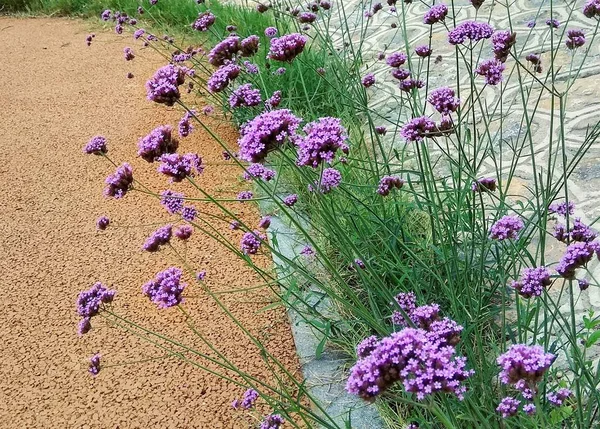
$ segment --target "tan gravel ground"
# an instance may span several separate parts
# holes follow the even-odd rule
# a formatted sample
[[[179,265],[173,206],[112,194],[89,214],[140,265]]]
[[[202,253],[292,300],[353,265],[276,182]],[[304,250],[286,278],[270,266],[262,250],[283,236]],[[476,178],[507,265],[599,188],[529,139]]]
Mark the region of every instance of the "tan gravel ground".
[[[168,186],[168,180],[154,172],[156,167],[134,157],[138,138],[166,122],[176,126],[182,111],[155,105],[145,99],[144,83],[161,61],[150,49],[142,50],[131,38],[98,31],[92,47],[84,45],[89,24],[74,20],[0,18],[0,180],[3,198],[0,204],[0,428],[212,428],[247,427],[229,408],[230,401],[242,394],[242,389],[171,357],[126,365],[119,364],[163,356],[163,352],[121,330],[107,326],[99,316],[93,320],[93,330],[81,339],[76,334],[75,298],[97,280],[118,289],[115,311],[203,351],[208,351],[188,330],[178,309],[158,310],[141,293],[141,285],[168,266],[178,263],[169,251],[151,254],[140,251],[143,241],[156,227],[171,219],[154,198],[133,192],[119,202],[102,197],[103,180],[113,169],[103,158],[82,155],[82,147],[94,134],[103,134],[109,139],[109,154],[118,162],[131,161],[135,176],[157,192]],[[185,305],[201,331],[240,366],[263,379],[269,378],[256,349],[250,344],[190,277]],[[293,372],[298,369],[287,318],[281,309],[256,313],[273,299],[270,290],[259,289],[251,293],[221,295],[230,308]],[[196,232],[186,249],[176,244],[192,264],[207,271],[207,284],[214,292],[261,284],[252,271],[213,241]],[[180,152],[199,151],[208,165],[199,182],[205,189],[229,198],[239,190],[238,171],[222,162],[220,148],[199,130],[181,142]],[[96,352],[102,353],[104,367],[96,379],[87,374],[87,358]],[[249,204],[231,204],[252,226],[258,222],[258,211]],[[114,222],[105,233],[95,231],[95,218],[107,214]],[[214,224],[237,244],[242,232],[228,230],[228,220]],[[122,49],[130,44],[138,56],[131,64],[124,61]],[[227,126],[220,126],[218,133],[234,144],[236,133]],[[198,204],[198,209],[217,214],[216,210]],[[268,267],[268,258],[258,257],[258,263]],[[135,79],[125,79],[128,71],[134,72]],[[184,186],[170,188],[188,192]]]

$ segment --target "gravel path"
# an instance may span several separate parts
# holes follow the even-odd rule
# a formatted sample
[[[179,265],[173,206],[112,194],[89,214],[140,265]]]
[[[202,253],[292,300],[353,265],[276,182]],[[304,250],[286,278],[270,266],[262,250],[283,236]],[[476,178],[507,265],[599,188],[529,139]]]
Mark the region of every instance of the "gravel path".
[[[104,177],[114,169],[98,157],[82,155],[82,145],[96,133],[108,137],[110,154],[116,162],[131,161],[136,177],[158,192],[168,186],[167,180],[155,173],[155,166],[134,157],[137,139],[163,123],[176,124],[182,112],[154,105],[146,100],[143,85],[161,61],[153,51],[139,49],[132,39],[98,31],[91,48],[86,46],[87,23],[72,20],[0,18],[0,181],[3,195],[0,207],[0,339],[0,428],[130,428],[138,427],[225,428],[246,426],[228,406],[243,390],[171,357],[142,363],[120,364],[159,357],[165,354],[122,330],[111,328],[96,317],[92,331],[80,339],[76,333],[75,298],[97,280],[117,289],[116,311],[206,352],[206,348],[185,327],[181,313],[174,309],[158,311],[141,293],[141,286],[163,268],[178,263],[167,251],[151,255],[140,250],[145,237],[159,225],[171,221],[155,199],[133,192],[121,201],[106,200],[102,195]],[[268,378],[259,354],[189,277],[185,305],[202,331],[239,365],[259,377]],[[296,372],[297,368],[293,342],[284,311],[256,312],[270,302],[270,291],[259,289],[251,293],[221,295],[234,314],[265,341],[266,347]],[[186,249],[188,261],[207,272],[207,285],[215,292],[260,284],[254,273],[216,243],[196,232]],[[206,190],[230,197],[239,191],[235,168],[222,162],[218,146],[198,130],[180,143],[181,152],[198,151],[209,165],[199,181]],[[96,352],[102,353],[104,367],[96,379],[87,374],[87,358]],[[252,205],[232,205],[253,226],[259,215]],[[107,214],[115,224],[102,234],[95,230],[95,218]],[[241,232],[228,229],[227,221],[216,225],[238,245]],[[124,62],[122,51],[130,43],[138,56],[132,63]],[[222,125],[218,132],[233,143],[237,133]],[[267,267],[270,261],[259,257],[257,262]],[[206,205],[199,210],[217,213]],[[124,76],[131,71],[136,77],[129,80]]]

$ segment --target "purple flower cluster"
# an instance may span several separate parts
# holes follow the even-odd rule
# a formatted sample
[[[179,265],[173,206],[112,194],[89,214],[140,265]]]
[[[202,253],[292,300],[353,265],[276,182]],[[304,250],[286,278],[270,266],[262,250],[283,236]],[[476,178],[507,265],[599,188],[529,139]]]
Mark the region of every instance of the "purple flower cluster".
[[[516,33],[505,30],[500,31],[496,31],[491,37],[493,50],[496,59],[502,62],[506,61],[510,53],[510,49],[516,42]]]
[[[166,190],[161,193],[161,198],[160,202],[167,211],[168,213],[173,214],[179,213],[182,210],[184,202],[183,197],[184,199],[184,194],[175,192],[170,190]]]
[[[155,252],[159,250],[160,246],[169,243],[172,235],[172,225],[169,224],[159,228],[151,234],[143,245],[143,249],[149,252]]]
[[[279,90],[273,92],[272,96],[265,101],[265,107],[269,110],[273,108],[278,107],[281,102],[282,96],[282,92]]]
[[[567,231],[565,225],[559,223],[554,226],[554,230],[553,235],[557,240],[564,242],[571,241],[590,242],[594,240],[598,235],[598,233],[582,222],[580,218],[575,218],[573,225],[569,231]]]
[[[108,176],[105,181],[106,186],[104,190],[104,195],[108,197],[112,197],[116,199],[119,199],[125,196],[128,191],[132,188],[133,182],[133,171],[131,165],[127,163],[120,165],[113,174]]]
[[[480,192],[487,191],[494,192],[497,188],[497,184],[496,179],[483,177],[472,182],[471,187],[472,192]]]
[[[420,117],[414,118],[404,124],[400,130],[400,135],[408,142],[422,141],[425,136],[429,133],[435,132],[437,128],[433,120],[426,116],[422,116]]]
[[[404,180],[397,176],[385,176],[380,179],[376,193],[382,196],[387,196],[394,188],[401,189],[404,184]]]
[[[526,298],[541,296],[543,289],[551,284],[550,276],[550,272],[546,267],[542,266],[540,267],[523,269],[520,281],[513,281],[511,285],[522,296]]]
[[[266,238],[264,234],[257,230],[251,232],[247,232],[242,236],[240,244],[241,249],[244,254],[256,254],[258,251],[262,243]]]
[[[280,415],[276,414],[272,414],[267,416],[266,416],[264,420],[261,422],[259,429],[280,429],[281,425],[285,424],[285,419]]]
[[[558,19],[551,18],[546,20],[546,25],[550,27],[551,28],[558,28],[560,25],[560,21],[556,20]]]
[[[240,158],[250,162],[260,162],[264,160],[268,153],[284,143],[287,138],[294,138],[297,129],[301,121],[301,119],[293,115],[290,110],[284,109],[262,113],[241,127],[238,143],[240,150]]]
[[[426,25],[427,24],[431,25],[438,22],[444,21],[448,13],[448,9],[446,5],[442,3],[434,5],[425,13],[423,21]]]
[[[226,64],[232,60],[235,55],[241,48],[240,38],[236,36],[231,36],[226,38],[220,42],[209,52],[208,56],[208,60],[210,64],[217,67]]]
[[[300,254],[307,257],[311,257],[315,255],[315,251],[314,250],[311,246],[307,245],[305,246],[304,246],[300,252]]]
[[[181,210],[181,217],[185,220],[189,222],[195,221],[194,220],[197,214],[197,209],[193,206],[184,206]]]
[[[486,60],[483,60],[478,66],[476,70],[477,74],[485,78],[485,83],[489,85],[496,85],[503,81],[503,77],[502,72],[504,71],[505,67],[504,63],[496,59],[490,59]]]
[[[576,269],[586,265],[593,258],[594,254],[600,254],[600,243],[594,242],[576,242],[569,245],[566,249],[556,268],[557,271],[560,276],[569,279],[574,279]]]
[[[237,200],[240,201],[251,200],[253,197],[253,193],[250,191],[240,191],[237,196]]]
[[[276,173],[275,171],[267,168],[262,164],[258,163],[255,163],[248,166],[246,170],[243,174],[243,178],[246,180],[251,180],[254,178],[261,178],[266,181],[270,181],[275,177]]]
[[[89,289],[80,293],[76,302],[78,314],[83,318],[79,324],[79,334],[82,335],[88,332],[91,328],[90,322],[92,317],[98,314],[100,310],[100,305],[110,303],[113,301],[116,291],[107,289],[102,283],[97,282]]]
[[[566,388],[561,388],[555,392],[551,392],[546,395],[547,400],[553,405],[558,407],[563,405],[563,403],[565,400],[573,395],[572,391]]]
[[[241,407],[247,410],[248,410],[254,407],[256,401],[259,397],[259,393],[255,390],[253,389],[249,389],[247,390],[246,390],[243,396],[241,403]]]
[[[145,34],[145,30],[142,28],[140,28],[135,31],[133,35],[134,39],[138,40],[140,38]]]
[[[174,105],[176,101],[180,98],[179,86],[185,82],[185,71],[180,67],[169,64],[158,69],[151,79],[147,81],[146,86],[147,94],[147,98],[152,101],[170,106]]]
[[[473,373],[465,370],[466,362],[465,357],[455,357],[456,350],[453,346],[441,343],[431,338],[424,329],[405,328],[379,341],[368,356],[358,360],[352,368],[346,387],[348,392],[357,395],[366,400],[371,401],[397,381],[402,381],[405,391],[417,394],[417,399],[422,400],[428,395],[438,392],[453,392],[461,400],[466,389],[461,383]]]
[[[500,380],[503,384],[512,385],[518,390],[523,392],[534,387],[541,379],[544,374],[555,360],[556,356],[550,353],[545,353],[543,348],[537,345],[531,346],[523,344],[514,344],[506,352],[497,358],[497,363],[502,369],[499,376]]]
[[[105,137],[99,135],[94,137],[84,146],[83,152],[87,154],[92,154],[99,155],[108,153],[107,145],[107,141]]]
[[[402,66],[407,60],[407,55],[402,52],[396,52],[391,54],[387,57],[386,62],[390,67],[397,68]]]
[[[249,61],[244,61],[244,63],[243,64],[245,68],[247,73],[252,74],[258,74],[259,72],[258,66],[257,65],[252,63]]]
[[[521,403],[521,401],[511,397],[506,397],[501,400],[499,405],[496,409],[497,412],[501,414],[503,418],[507,418],[513,416],[517,414],[518,408]]]
[[[567,39],[565,43],[567,47],[572,50],[584,45],[586,40],[585,35],[583,31],[578,29],[572,30],[567,30]]]
[[[307,37],[297,33],[293,33],[291,34],[285,35],[278,38],[271,39],[270,44],[270,49],[268,53],[268,58],[274,60],[284,62],[290,62],[302,52],[307,41]]]
[[[508,239],[518,239],[519,233],[524,227],[524,223],[519,216],[509,215],[505,215],[492,225],[490,229],[490,238],[501,241]]]
[[[110,222],[110,220],[109,218],[105,216],[102,216],[97,219],[96,224],[98,230],[106,230]]]
[[[297,18],[300,23],[312,23],[317,19],[317,15],[311,12],[300,12],[302,13],[298,14]]]
[[[292,207],[297,203],[298,199],[298,198],[297,194],[293,194],[286,196],[283,200],[283,202],[286,206],[291,207]]]
[[[197,112],[194,110],[190,110],[192,111],[187,111],[179,122],[178,127],[178,133],[181,138],[187,137],[192,132],[194,128],[191,122],[192,117],[196,115]]]
[[[179,239],[182,240],[186,240],[190,238],[193,232],[193,228],[189,225],[185,224],[186,225],[182,225],[175,229],[174,235]]]
[[[554,214],[558,214],[564,217],[568,212],[569,216],[574,214],[575,204],[571,201],[567,202],[549,204],[551,205],[548,208],[548,213]]]
[[[362,85],[366,88],[370,87],[376,83],[376,79],[374,75],[375,74],[369,73],[363,77],[361,81]]]
[[[414,89],[418,89],[423,87],[424,86],[424,82],[422,80],[418,79],[407,79],[400,82],[399,88],[405,92],[409,92]]]
[[[412,291],[407,293],[400,293],[395,297],[395,301],[403,312],[410,318],[410,316],[417,307],[416,304],[416,296]],[[392,315],[392,323],[396,325],[403,326],[407,326],[406,319],[405,315],[398,311],[394,311]]]
[[[331,163],[338,149],[346,155],[349,151],[349,147],[346,142],[348,138],[346,129],[342,125],[340,119],[329,117],[323,117],[314,122],[309,123],[303,129],[306,135],[297,139],[296,143],[298,147],[298,159],[297,164],[301,166],[310,166],[314,168],[318,167],[322,162]]]
[[[264,229],[268,229],[271,223],[271,219],[269,216],[265,216],[263,217],[262,217],[258,224],[258,227]]]
[[[583,13],[585,17],[591,18],[596,17],[600,17],[600,0],[588,0],[584,6],[583,9]]]
[[[229,103],[232,108],[247,107],[257,106],[261,103],[261,99],[260,90],[252,87],[252,84],[248,83],[242,85],[232,92],[229,98]]]
[[[341,184],[342,179],[342,175],[337,169],[331,168],[327,168],[322,171],[321,179],[319,185],[319,190],[324,194],[329,193],[333,189],[337,187]]]
[[[124,50],[124,57],[126,61],[130,61],[134,59],[135,57],[133,50],[129,47],[125,47]]]
[[[241,41],[241,56],[246,57],[250,57],[258,52],[260,39],[257,35],[251,35]]]
[[[100,365],[101,354],[95,354],[90,358],[88,372],[94,376],[97,376],[101,368]]]
[[[416,55],[423,58],[429,57],[432,53],[432,49],[428,46],[426,45],[416,46],[415,51]]]
[[[450,31],[448,35],[448,40],[450,44],[455,45],[462,44],[467,40],[475,43],[481,40],[490,38],[495,30],[488,23],[477,21],[465,21]]]
[[[404,68],[395,68],[397,69],[393,69],[391,73],[394,78],[399,80],[402,81],[410,77],[412,73],[408,70]]]
[[[202,159],[196,154],[190,153],[182,155],[183,154],[172,153],[174,154],[166,154],[160,157],[161,163],[158,168],[157,171],[170,177],[172,182],[180,182],[187,177],[194,177],[194,169],[199,173],[203,172]]]
[[[217,93],[225,89],[229,84],[232,81],[238,77],[241,71],[240,67],[234,64],[228,64],[220,67],[211,75],[207,82],[207,87],[210,93]]]
[[[192,22],[192,28],[196,30],[204,32],[208,30],[216,21],[216,17],[211,13],[207,11],[199,14],[197,18],[193,24]]]
[[[153,162],[159,159],[162,155],[174,153],[178,147],[178,140],[172,137],[172,128],[169,124],[164,126],[160,126],[151,131],[148,135],[142,138],[138,142],[138,150],[137,155],[148,162]]]
[[[157,274],[154,279],[146,283],[142,288],[143,294],[151,299],[160,309],[167,308],[180,304],[183,301],[182,294],[187,284],[181,282],[181,277],[183,273],[181,269],[175,267],[171,267],[158,273]]]
[[[264,32],[265,36],[269,38],[272,38],[276,36],[278,31],[277,28],[273,27],[267,27]]]
[[[358,358],[361,359],[368,357],[375,349],[379,342],[378,338],[374,335],[372,335],[362,340],[356,347],[356,353]]]
[[[444,115],[448,115],[457,110],[460,105],[460,100],[455,97],[455,91],[448,87],[443,87],[432,90],[428,98],[429,103],[440,113]]]

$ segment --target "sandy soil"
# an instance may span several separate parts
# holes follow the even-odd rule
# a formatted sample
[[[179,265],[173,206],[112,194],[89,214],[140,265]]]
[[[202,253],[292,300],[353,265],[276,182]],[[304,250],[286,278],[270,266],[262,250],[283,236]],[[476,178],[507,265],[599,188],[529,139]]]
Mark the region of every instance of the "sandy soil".
[[[145,99],[143,83],[161,63],[159,56],[127,37],[99,31],[91,47],[84,45],[89,24],[72,20],[0,18],[0,180],[3,198],[0,207],[0,339],[0,428],[224,428],[245,426],[228,407],[231,401],[242,394],[242,389],[172,358],[123,365],[119,364],[159,357],[165,354],[128,333],[106,325],[96,317],[93,330],[81,339],[76,334],[75,298],[97,280],[118,289],[115,311],[206,352],[206,348],[186,328],[181,314],[175,309],[158,311],[141,293],[141,286],[163,268],[178,263],[166,250],[157,255],[140,251],[146,236],[170,218],[155,199],[133,192],[120,202],[102,197],[103,180],[114,169],[99,157],[82,155],[82,146],[96,133],[108,137],[110,155],[118,162],[131,161],[136,177],[158,192],[168,186],[168,180],[155,173],[155,166],[135,158],[136,140],[158,125],[169,123],[176,125],[182,111],[155,105]],[[190,277],[185,306],[201,330],[242,368],[267,380],[268,376],[257,352]],[[251,293],[221,295],[228,306],[292,371],[298,371],[288,320],[282,310],[256,313],[271,300],[271,291],[260,289]],[[199,269],[207,270],[207,284],[214,292],[261,284],[252,271],[213,241],[196,232],[187,248],[187,259]],[[221,162],[221,149],[199,130],[180,143],[181,152],[198,151],[209,165],[199,182],[209,191],[229,198],[240,189],[235,168]],[[102,353],[104,367],[96,379],[87,373],[87,358],[96,352]],[[251,204],[231,205],[253,226],[259,215]],[[107,214],[115,224],[103,233],[95,231],[95,218]],[[238,245],[241,232],[228,230],[228,221],[215,225]],[[130,64],[123,59],[123,46],[132,46],[138,57]],[[219,133],[233,143],[237,135],[228,127],[220,126]],[[214,209],[198,205],[199,209],[217,214]],[[264,256],[258,263],[269,266]],[[130,70],[136,78],[125,79]]]

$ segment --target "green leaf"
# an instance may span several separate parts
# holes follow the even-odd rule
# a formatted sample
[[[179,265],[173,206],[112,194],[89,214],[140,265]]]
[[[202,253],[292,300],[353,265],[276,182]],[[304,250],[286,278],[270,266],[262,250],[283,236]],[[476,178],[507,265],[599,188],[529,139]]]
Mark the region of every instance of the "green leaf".
[[[597,331],[596,331],[589,336],[587,341],[586,344],[586,348],[588,348],[592,346],[597,343],[600,339],[600,330],[599,330]]]

